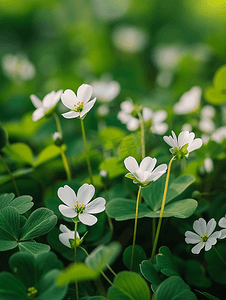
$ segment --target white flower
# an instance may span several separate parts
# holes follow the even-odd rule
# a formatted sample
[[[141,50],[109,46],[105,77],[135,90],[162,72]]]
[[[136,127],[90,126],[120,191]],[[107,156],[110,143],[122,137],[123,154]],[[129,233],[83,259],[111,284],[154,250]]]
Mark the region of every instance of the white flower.
[[[94,195],[95,191],[94,185],[85,183],[78,189],[77,197],[76,195],[73,189],[72,189],[67,185],[58,189],[58,197],[67,205],[59,205],[59,209],[62,215],[69,218],[73,218],[78,217],[79,221],[86,225],[92,226],[97,222],[97,218],[91,214],[99,213],[105,210],[105,204],[106,202],[104,198],[100,197],[96,198],[92,202],[88,203]]]
[[[202,118],[199,123],[199,126],[200,130],[206,133],[212,133],[215,129],[215,124],[213,120],[209,118],[205,117],[207,118]]]
[[[226,237],[226,222],[226,217],[222,217],[219,221],[218,225],[223,228],[225,228],[225,229],[223,229],[220,231],[221,233],[220,237],[218,238],[223,239]]]
[[[196,233],[190,231],[186,231],[185,234],[185,239],[186,243],[191,244],[198,244],[192,248],[191,251],[194,254],[199,254],[202,248],[205,247],[205,251],[207,251],[211,249],[212,245],[215,245],[217,242],[217,238],[221,237],[221,232],[219,231],[213,232],[216,226],[216,222],[213,217],[206,225],[206,221],[202,218],[199,218],[199,220],[196,220],[193,225],[193,228]]]
[[[158,68],[162,69],[171,70],[176,69],[181,59],[182,55],[182,47],[178,45],[159,45],[154,49],[153,56],[154,61]]]
[[[194,139],[195,135],[193,132],[186,131],[182,131],[179,135],[177,141],[177,138],[173,130],[172,132],[172,136],[165,136],[163,137],[164,141],[172,147],[170,150],[173,155],[177,155],[179,158],[184,156],[187,157],[189,156],[189,153],[201,147],[202,145],[202,140],[199,138]]]
[[[226,126],[221,126],[223,127],[219,127],[211,136],[211,139],[218,143],[221,143],[225,138],[226,140]]]
[[[138,119],[131,115],[134,112],[135,108],[135,107],[131,99],[124,101],[120,104],[121,110],[118,114],[117,117],[123,124],[126,124],[127,129],[130,131],[134,131],[139,127],[139,123],[140,123]]]
[[[167,165],[163,164],[159,166],[153,171],[154,168],[156,164],[157,160],[156,158],[146,157],[141,161],[140,166],[138,166],[138,164],[135,158],[130,156],[124,160],[125,167],[131,172],[124,175],[127,177],[134,180],[133,181],[134,183],[138,183],[139,185],[144,186],[150,183],[151,181],[155,181],[159,178],[165,173],[167,169]]]
[[[181,130],[184,131],[191,131],[192,130],[192,126],[188,123],[186,123],[182,126]]]
[[[33,104],[36,108],[32,115],[32,120],[35,121],[39,120],[40,119],[45,116],[48,112],[50,110],[57,104],[60,99],[63,90],[56,91],[58,92],[53,91],[47,94],[43,99],[43,101],[42,101],[36,96],[32,94],[31,96],[30,94],[30,98]]]
[[[215,115],[215,108],[213,106],[209,105],[205,105],[201,110],[201,112],[200,113],[202,118],[213,118]]]
[[[104,81],[95,81],[91,83],[91,85],[93,88],[93,95],[103,102],[109,102],[113,100],[113,99],[117,97],[120,91],[120,84],[116,81],[112,81],[108,82]]]
[[[150,128],[151,132],[161,135],[165,133],[168,129],[168,125],[165,123],[162,122],[167,118],[167,112],[164,110],[159,110],[155,112],[153,112],[150,108],[144,107],[142,111],[142,114],[144,122],[151,120],[152,125]]]
[[[91,86],[87,84],[83,84],[78,88],[77,93],[77,97],[75,94],[72,90],[68,89],[64,91],[64,92],[61,96],[62,103],[68,108],[72,111],[70,111],[61,115],[67,119],[79,117],[82,118],[88,113],[95,103],[96,99],[95,97],[93,100],[89,101],[92,95],[93,90],[92,86]]]
[[[208,157],[206,159],[205,157],[204,163],[204,167],[207,173],[211,173],[214,169],[214,164],[212,159]]]
[[[103,104],[99,106],[97,110],[98,116],[101,117],[106,117],[109,113],[109,107],[105,104]]]
[[[178,102],[174,105],[173,109],[176,114],[187,114],[192,112],[196,110],[199,106],[201,98],[202,91],[200,87],[196,86],[195,86],[183,94]]]
[[[75,232],[76,231],[72,231],[66,227],[67,226],[61,224],[59,228],[62,233],[59,234],[59,239],[61,242],[62,243],[66,246],[70,248],[71,248],[71,245],[70,240],[73,240],[74,242]],[[76,238],[80,239],[80,237],[77,231],[76,232]]]

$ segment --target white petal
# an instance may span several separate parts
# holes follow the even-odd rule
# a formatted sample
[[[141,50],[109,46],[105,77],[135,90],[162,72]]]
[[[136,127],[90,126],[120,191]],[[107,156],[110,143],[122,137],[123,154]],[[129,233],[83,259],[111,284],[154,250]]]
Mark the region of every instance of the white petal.
[[[153,114],[153,112],[150,108],[144,107],[142,111],[142,114],[144,122],[145,122],[151,119]]]
[[[129,120],[131,117],[131,116],[122,111],[119,111],[118,115],[117,113],[117,118],[124,124],[126,124]]]
[[[69,237],[71,239],[74,239],[74,237],[72,238],[67,235],[69,234],[65,233],[61,233],[60,235],[59,233],[59,239],[61,242],[61,243],[70,248],[71,248],[71,245],[69,241]]]
[[[206,221],[202,218],[200,218],[194,222],[193,227],[193,228],[200,236],[204,234],[207,234],[206,223]]]
[[[177,138],[175,133],[173,132],[175,131],[171,131],[173,140],[174,140],[174,143],[178,146]]]
[[[77,213],[70,207],[63,205],[59,205],[59,210],[63,216],[70,218],[73,218],[77,216]]]
[[[129,131],[133,131],[137,130],[140,124],[139,120],[134,117],[130,116],[130,117],[127,123],[127,126],[126,126]]]
[[[61,224],[59,228],[62,233],[67,233],[71,231],[71,230],[68,229],[65,225]]]
[[[209,251],[212,247],[213,244],[214,246],[217,242],[217,240],[213,238],[209,238],[205,244],[205,251]]]
[[[226,228],[226,218],[224,217],[222,217],[219,221],[219,223],[218,223],[220,227]]]
[[[87,213],[99,213],[105,210],[105,208],[106,200],[104,198],[100,197],[99,197],[95,199],[86,205],[85,210],[84,212]]]
[[[138,164],[135,158],[131,156],[127,157],[124,161],[125,166],[132,174],[138,170],[139,168]]]
[[[42,118],[42,116],[43,118],[45,114],[45,110],[44,107],[39,107],[41,108],[37,108],[33,113],[32,116],[32,120],[35,121],[36,121]]]
[[[199,254],[201,250],[205,245],[205,242],[204,244],[201,240],[197,245],[192,248],[191,251],[193,254]]]
[[[86,213],[83,213],[78,216],[78,217],[81,222],[86,225],[91,226],[95,224],[96,223],[98,219],[94,216]]]
[[[74,206],[76,203],[76,195],[73,189],[72,189],[67,185],[63,186],[65,187],[60,187],[57,192],[58,196],[62,202],[63,202],[70,207],[74,208]]]
[[[61,98],[61,96],[63,92],[63,91],[61,88],[59,91],[55,92],[52,102],[52,105],[55,106]]]
[[[75,108],[74,103],[75,105],[78,101],[78,100],[75,94],[72,90],[68,89],[66,90],[65,90],[63,94],[61,96],[62,103],[68,108],[72,110],[76,109]]]
[[[126,101],[124,101],[120,104],[121,110],[127,114],[129,114],[134,110],[134,106],[132,102],[128,100]]]
[[[156,158],[152,158],[148,156],[149,157],[146,157],[142,160],[140,164],[140,168],[144,171],[146,171],[151,172],[154,168],[156,164],[157,160]]]
[[[216,239],[221,237],[221,231],[217,231],[213,233],[213,234],[209,237],[212,238]]]
[[[49,93],[43,98],[43,106],[48,109],[52,107],[53,105],[52,106],[52,101],[54,97],[55,91],[53,91]]]
[[[160,124],[156,124],[152,125],[150,129],[151,131],[152,132],[156,134],[163,135],[161,134],[165,134],[168,129],[168,124],[164,123],[158,123]]]
[[[78,101],[83,102],[83,105],[85,105],[90,99],[92,95],[93,89],[91,85],[86,84],[82,84],[78,89],[77,91],[77,95]]]
[[[42,106],[42,102],[37,96],[32,94],[31,96],[30,94],[30,98],[33,104],[36,108],[38,108]]]
[[[171,136],[164,136],[163,139],[167,144],[174,148],[175,147],[177,147],[177,145],[175,145],[175,143],[172,138]]]
[[[161,164],[163,165],[159,165],[152,173],[148,178],[147,181],[155,181],[161,177],[166,171],[167,169],[167,165],[165,164]]]
[[[159,110],[155,112],[153,116],[153,123],[160,123],[164,121],[167,117],[167,112],[164,110]]]
[[[77,193],[77,200],[79,204],[84,204],[86,205],[92,198],[94,196],[95,190],[94,186],[92,184],[88,184],[86,183],[82,185],[79,189]]]
[[[214,218],[212,218],[207,224],[207,233],[206,233],[209,237],[211,235],[214,230],[216,226],[216,222]]]
[[[96,98],[95,98],[86,104],[85,105],[81,113],[80,114],[81,119],[83,116],[89,112],[94,105],[96,101]]]
[[[62,116],[67,119],[75,118],[79,116],[81,114],[78,112],[72,111],[68,111],[70,112],[64,113],[63,112]]]
[[[224,239],[226,236],[226,229],[222,229],[220,232],[221,234],[219,238],[222,239]]]
[[[178,139],[178,146],[181,147],[185,145],[186,143],[187,145],[187,139],[189,135],[189,132],[187,131],[183,131],[179,134]]]
[[[193,132],[190,132],[186,140],[186,145],[188,142],[189,145],[193,142],[195,135]]]
[[[185,239],[186,243],[191,244],[195,244],[200,242],[200,236],[195,233],[190,231],[186,231],[185,234],[186,239],[185,237]]]
[[[202,146],[202,139],[198,138],[197,138],[187,147],[189,148],[187,148],[189,152],[190,152],[199,148]]]

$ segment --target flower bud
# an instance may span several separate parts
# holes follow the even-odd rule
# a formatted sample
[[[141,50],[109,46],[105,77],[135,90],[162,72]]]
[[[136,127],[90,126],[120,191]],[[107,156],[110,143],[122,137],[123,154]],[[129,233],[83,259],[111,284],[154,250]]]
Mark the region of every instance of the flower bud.
[[[55,145],[59,147],[63,145],[64,143],[64,141],[61,133],[57,132],[56,131],[53,135],[53,138],[52,136]]]

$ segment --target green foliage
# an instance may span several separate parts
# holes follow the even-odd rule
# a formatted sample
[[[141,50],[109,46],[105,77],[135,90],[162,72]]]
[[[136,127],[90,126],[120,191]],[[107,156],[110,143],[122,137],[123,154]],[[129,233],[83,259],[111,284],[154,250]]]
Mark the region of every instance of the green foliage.
[[[211,300],[220,300],[220,299],[214,296],[209,294],[210,293],[202,292],[198,291],[199,293],[205,296],[207,296],[205,297]]]
[[[163,246],[159,249],[159,253],[156,258],[157,263],[162,273],[167,276],[180,276],[179,272],[176,266],[172,256],[171,252],[168,247],[164,246]]]
[[[149,261],[148,260],[144,260],[140,265],[140,269],[142,274],[145,278],[147,280],[151,283],[151,287],[154,293],[156,290],[159,285],[162,281],[162,280],[156,269],[153,264]]]
[[[102,170],[106,170],[108,173],[109,178],[112,179],[119,176],[123,174],[125,174],[126,171],[124,165],[122,164],[122,160],[117,158],[118,157],[111,157],[101,162],[100,166],[99,164],[99,169]]]
[[[60,147],[57,146],[53,144],[51,145],[50,145],[41,151],[38,156],[36,161],[34,163],[34,167],[40,166],[42,164],[60,155],[63,149],[64,152],[66,150],[66,146],[64,145],[63,145]]]
[[[106,150],[110,150],[115,148],[115,146],[119,143],[121,139],[125,137],[125,131],[120,128],[114,127],[108,127],[105,129],[101,130],[98,134],[99,137]]]
[[[115,278],[113,284],[115,285],[108,289],[107,298],[109,300],[150,300],[150,292],[147,284],[143,278],[139,275],[135,273],[126,271],[123,271],[118,274]]]
[[[26,175],[30,174],[34,171],[33,170],[32,168],[26,168],[28,169],[23,169],[17,170],[13,172],[12,171],[12,175],[15,177],[13,178],[19,178]],[[7,174],[8,175],[4,175],[0,176],[0,184],[3,184],[7,182],[11,181],[11,177]]]
[[[132,271],[137,272],[141,271],[139,266],[141,262],[147,258],[145,252],[141,246],[137,245],[135,245],[134,250],[134,255],[133,260]],[[130,246],[126,248],[123,253],[123,261],[125,265],[129,270],[130,268],[131,259],[132,251],[132,246]]]
[[[139,160],[140,156],[140,151],[141,139],[139,135],[135,134],[131,134],[129,135],[128,135],[121,140],[119,147],[119,156],[121,160],[124,160],[126,157],[131,156],[132,156],[138,160]]]
[[[7,194],[8,193],[0,195],[0,210],[8,206],[13,207],[17,210],[19,214],[23,214],[29,210],[34,204],[32,201],[32,197],[30,196],[20,196],[16,198],[15,199],[15,195],[13,193]]]
[[[187,261],[186,262],[186,269],[185,278],[188,283],[195,286],[200,287],[209,287],[211,286],[211,282],[210,279],[205,276],[205,270],[203,266],[201,265],[199,261],[195,260],[189,260]]]
[[[8,141],[8,136],[6,131],[1,125],[0,123],[0,150],[5,147]]]

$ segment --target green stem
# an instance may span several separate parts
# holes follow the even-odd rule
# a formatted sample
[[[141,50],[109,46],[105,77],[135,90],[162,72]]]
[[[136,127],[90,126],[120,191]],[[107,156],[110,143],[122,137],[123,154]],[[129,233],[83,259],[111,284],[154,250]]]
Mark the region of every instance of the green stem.
[[[17,197],[18,196],[20,196],[20,195],[15,179],[8,166],[7,163],[6,163],[0,153],[0,160],[1,160],[9,175],[11,179],[15,189]]]
[[[86,142],[86,138],[85,133],[84,123],[82,118],[80,118],[81,122],[81,126],[82,130],[83,139],[85,151],[87,162],[88,170],[90,178],[91,184],[93,184],[93,180],[92,175],[91,167],[88,154],[88,150]]]
[[[77,224],[77,222],[75,222],[75,227],[74,242],[74,252],[75,264],[77,260],[77,253],[76,249],[77,251],[76,240]],[[75,283],[76,291],[76,299],[79,300],[78,287],[78,283],[76,279]]]
[[[67,177],[67,180],[71,180],[71,174],[67,158],[65,154],[65,151],[63,150],[63,146],[64,145],[60,146],[61,151],[61,155],[63,163]],[[63,134],[62,129],[58,115],[57,115],[54,111],[53,116],[56,122],[57,130],[62,136],[63,138]]]
[[[137,113],[140,121],[141,131],[141,136],[142,152],[142,159],[146,158],[145,157],[145,139],[144,128],[144,124],[142,116],[140,112]]]
[[[213,246],[214,249],[217,254],[224,264],[226,265],[226,262],[225,261],[217,250],[215,246]]]
[[[134,250],[136,238],[137,227],[138,211],[139,202],[141,190],[141,186],[139,186],[138,194],[137,196],[136,209],[135,218],[134,231],[133,240],[132,251],[131,256],[130,271],[132,271],[133,261],[134,254]]]
[[[165,185],[163,197],[161,208],[160,215],[159,219],[156,233],[153,247],[150,261],[153,262],[153,260],[155,253],[158,241],[158,239],[160,231],[163,215],[165,204],[166,197],[168,188],[169,179],[171,167],[172,163],[175,158],[174,156],[173,156],[169,163],[168,169],[167,172],[166,180]]]

